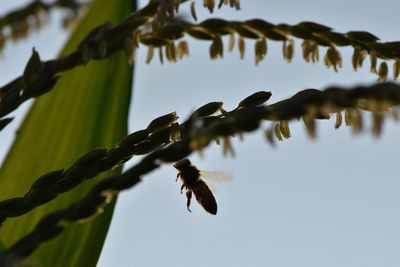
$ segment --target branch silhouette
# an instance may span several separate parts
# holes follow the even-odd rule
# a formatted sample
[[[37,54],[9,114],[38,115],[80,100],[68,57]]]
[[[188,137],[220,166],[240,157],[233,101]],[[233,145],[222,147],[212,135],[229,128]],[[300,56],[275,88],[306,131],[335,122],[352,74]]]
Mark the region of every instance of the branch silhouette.
[[[21,215],[29,210],[25,207],[18,210],[18,205],[25,201],[38,201],[44,203],[43,196],[58,187],[62,190],[66,191],[77,185],[86,177],[93,175],[96,171],[108,169],[129,158],[136,153],[146,154],[140,162],[121,174],[106,178],[95,185],[86,197],[64,209],[52,212],[41,219],[32,232],[23,237],[13,245],[3,252],[0,258],[4,263],[22,259],[30,255],[40,244],[61,234],[64,228],[60,224],[63,220],[83,223],[101,213],[103,209],[118,192],[131,188],[141,181],[141,177],[159,168],[164,164],[173,163],[187,157],[196,151],[200,151],[217,139],[228,139],[235,135],[254,131],[260,128],[262,121],[278,121],[282,123],[293,119],[302,118],[311,136],[315,135],[315,120],[329,118],[329,114],[336,114],[341,112],[356,111],[347,115],[346,122],[353,127],[358,128],[360,117],[353,115],[363,111],[372,112],[373,123],[372,130],[375,135],[380,133],[385,115],[391,114],[390,108],[400,105],[400,86],[390,82],[377,84],[367,87],[361,86],[350,89],[346,88],[332,87],[322,91],[315,89],[307,89],[299,92],[290,98],[270,105],[264,105],[271,95],[267,92],[258,92],[242,100],[235,109],[229,112],[222,110],[222,102],[212,102],[201,107],[191,114],[189,118],[177,128],[176,119],[176,114],[172,113],[153,120],[145,130],[139,131],[127,136],[111,150],[98,149],[88,153],[75,162],[73,166],[66,172],[62,170],[51,172],[39,178],[31,187],[26,199],[22,198],[2,201],[0,211],[3,221],[7,216],[7,212]],[[69,172],[75,172],[75,176],[67,179],[63,175]],[[279,128],[284,133],[288,124]],[[221,114],[214,115],[219,110]]]
[[[284,50],[284,56],[289,62],[292,58],[294,51],[294,41],[289,36],[304,39],[302,46],[304,60],[313,62],[319,59],[318,46],[328,47],[324,60],[326,65],[337,70],[342,64],[342,58],[336,46],[352,46],[354,50],[352,61],[354,69],[360,68],[366,56],[371,55],[371,72],[379,74],[379,80],[385,80],[388,75],[388,66],[386,61],[381,62],[378,69],[378,59],[387,60],[395,60],[393,67],[394,78],[398,77],[400,73],[400,42],[378,42],[379,38],[369,32],[351,31],[344,34],[335,32],[329,27],[313,22],[302,22],[295,25],[281,24],[275,25],[261,19],[254,19],[242,22],[219,19],[208,19],[198,24],[193,24],[185,21],[173,20],[149,32],[138,28],[144,25],[155,21],[160,11],[160,1],[153,1],[115,26],[105,23],[92,30],[80,44],[74,52],[60,59],[42,62],[38,53],[35,48],[24,70],[24,74],[0,88],[0,130],[6,126],[13,118],[2,118],[17,108],[25,101],[51,91],[59,78],[61,73],[86,64],[91,60],[102,60],[109,57],[119,51],[124,51],[129,63],[133,63],[135,51],[139,43],[149,47],[147,62],[151,61],[155,48],[160,48],[160,59],[164,58],[162,48],[165,48],[166,58],[171,62],[188,55],[188,45],[184,40],[175,46],[175,42],[187,35],[200,40],[211,41],[210,52],[211,59],[223,57],[223,44],[221,35],[231,35],[229,51],[233,49],[234,41],[234,33],[239,35],[238,47],[243,57],[245,47],[244,42],[245,38],[256,40],[255,47],[256,64],[264,59],[267,53],[267,39],[283,42]]]

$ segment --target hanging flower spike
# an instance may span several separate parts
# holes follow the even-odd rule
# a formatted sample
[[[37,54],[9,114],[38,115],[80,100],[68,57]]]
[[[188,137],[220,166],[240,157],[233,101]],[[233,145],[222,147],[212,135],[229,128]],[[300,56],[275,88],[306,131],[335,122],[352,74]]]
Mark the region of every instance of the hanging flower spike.
[[[223,58],[223,44],[222,39],[220,35],[216,35],[210,47],[210,55],[211,59],[214,59]]]
[[[342,116],[341,112],[336,112],[336,116],[335,127],[334,125],[335,129],[339,129],[342,124]]]
[[[378,73],[377,68],[377,56],[375,50],[371,49],[370,54],[370,60],[371,64],[370,71],[371,73],[376,74]]]
[[[380,81],[386,81],[388,76],[388,66],[386,62],[384,61],[385,62],[381,62],[380,67],[379,65],[378,76],[379,76],[378,79]]]
[[[267,43],[266,38],[263,38],[255,42],[255,61],[256,67],[260,61],[261,62],[264,59],[267,54]]]
[[[203,0],[203,6],[207,8],[211,14],[212,12],[213,14],[213,12],[215,5],[215,1],[213,0]]]
[[[281,123],[277,122],[274,127],[274,132],[276,137],[279,141],[283,141],[283,138],[281,130],[280,124]]]
[[[313,63],[315,63],[319,61],[319,47],[317,43],[315,42],[311,42],[311,51],[312,51],[311,55],[311,59]]]
[[[393,64],[393,77],[396,81],[397,80],[400,74],[400,59],[396,59],[396,60]]]
[[[355,71],[360,68],[362,67],[364,59],[368,55],[368,51],[356,47],[354,50],[352,58],[352,62],[353,68]]]
[[[189,56],[189,50],[188,43],[185,41],[180,41],[176,48],[176,54],[178,58],[178,59],[182,59]]]
[[[302,50],[303,58],[306,62],[310,62],[315,63],[319,61],[319,48],[317,43],[312,40],[304,40],[302,44]]]
[[[240,0],[220,0],[220,1],[218,5],[219,10],[222,6],[223,5],[228,5],[229,3],[230,7],[232,7],[236,9],[236,10],[240,10]]]
[[[342,58],[339,51],[334,47],[333,46],[328,49],[326,54],[324,60],[325,65],[329,68],[332,66],[336,73],[338,71],[338,67],[342,67]]]
[[[289,40],[283,42],[283,56],[285,60],[289,63],[291,62],[294,56],[294,41],[293,39],[289,39]]]
[[[159,54],[159,59],[161,64],[164,64],[164,55],[162,47],[160,47],[158,48]]]
[[[289,139],[291,136],[291,134],[288,121],[280,121],[279,123],[280,131],[282,135],[285,139]]]
[[[146,64],[152,63],[150,62],[152,61],[154,54],[154,47],[152,46],[148,46],[148,50],[146,58]]]
[[[229,39],[228,52],[232,52],[235,46],[235,37],[234,33],[232,33],[229,35]]]
[[[307,131],[308,135],[311,139],[315,139],[317,137],[316,130],[316,126],[315,119],[317,112],[317,111],[316,107],[311,106],[307,108],[307,112],[306,113],[302,118]]]
[[[165,49],[166,49],[166,57],[169,62],[176,62],[177,60],[176,49],[175,45],[173,41],[169,41]]]
[[[310,62],[311,56],[311,41],[309,40],[304,40],[302,43],[302,52],[303,58],[307,63]]]
[[[195,2],[194,0],[191,4],[190,9],[192,17],[196,22],[197,20],[197,16],[195,6]]]
[[[244,59],[245,51],[245,41],[243,37],[241,35],[239,38],[238,46],[240,55],[240,59]]]
[[[351,125],[353,133],[357,134],[361,132],[363,128],[362,116],[359,109],[357,108],[352,108],[347,110],[351,113]]]

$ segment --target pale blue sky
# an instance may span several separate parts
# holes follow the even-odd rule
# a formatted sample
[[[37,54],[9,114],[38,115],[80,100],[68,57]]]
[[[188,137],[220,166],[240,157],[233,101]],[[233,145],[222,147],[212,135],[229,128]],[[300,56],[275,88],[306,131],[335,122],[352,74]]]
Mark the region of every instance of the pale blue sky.
[[[214,146],[206,150],[202,158],[195,154],[190,160],[203,170],[227,171],[233,174],[234,180],[217,188],[218,216],[210,216],[194,202],[190,214],[186,209],[184,196],[179,193],[179,185],[174,180],[176,173],[174,168],[167,166],[145,177],[144,182],[120,196],[107,241],[98,266],[167,266],[182,267],[213,266],[334,267],[395,267],[400,266],[400,181],[398,177],[398,148],[399,124],[387,123],[382,138],[376,140],[368,133],[355,137],[345,127],[334,131],[334,120],[318,123],[318,140],[309,140],[301,123],[293,122],[291,128],[293,137],[273,149],[264,140],[262,131],[246,136],[243,142],[234,141],[237,158],[224,158],[220,147]],[[226,109],[234,108],[241,99],[258,90],[270,90],[273,94],[271,101],[276,102],[306,88],[323,88],[333,84],[351,86],[361,83],[373,83],[377,78],[368,71],[368,59],[362,71],[354,72],[350,65],[352,49],[340,48],[345,66],[337,73],[324,67],[323,63],[309,64],[302,61],[300,53],[300,40],[296,40],[296,52],[294,62],[288,65],[281,57],[281,43],[269,42],[268,58],[255,68],[251,42],[247,43],[246,60],[240,60],[237,50],[232,54],[225,53],[225,59],[211,62],[208,56],[208,43],[190,41],[190,58],[176,64],[159,65],[157,58],[149,65],[144,65],[145,49],[139,50],[135,79],[130,125],[131,132],[144,127],[155,117],[174,110],[184,119],[195,108],[210,101],[224,101]],[[275,23],[297,23],[304,20],[319,22],[342,32],[353,30],[368,30],[385,41],[400,41],[397,24],[400,1],[323,1],[311,0],[296,2],[287,0],[273,1],[258,0],[242,1],[242,10],[238,12],[225,8],[213,15],[227,18],[244,19],[260,17]],[[21,74],[34,45],[44,59],[54,58],[67,34],[60,30],[57,23],[58,14],[53,14],[52,24],[46,29],[36,33],[25,42],[8,45],[0,61],[0,85]],[[11,141],[17,122],[1,133],[0,154],[5,155],[6,143]],[[3,0],[1,5],[3,12],[28,1]],[[201,7],[201,1],[197,1],[198,16],[202,19],[209,16]]]

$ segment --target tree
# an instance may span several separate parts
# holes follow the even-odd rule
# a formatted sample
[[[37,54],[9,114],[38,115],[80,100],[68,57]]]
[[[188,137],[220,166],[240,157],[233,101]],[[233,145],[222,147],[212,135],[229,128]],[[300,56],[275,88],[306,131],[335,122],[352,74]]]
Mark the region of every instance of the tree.
[[[269,205],[265,203],[271,202],[278,199],[279,201],[277,202],[283,202],[284,198],[280,195],[281,192],[275,188],[277,190],[273,190],[274,185],[275,186],[279,188],[284,188],[289,185],[295,184],[296,186],[301,188],[301,183],[300,185],[299,180],[308,185],[312,184],[312,182],[316,183],[320,182],[318,178],[320,177],[319,173],[327,175],[330,175],[325,172],[322,170],[319,171],[315,170],[317,174],[312,178],[302,177],[302,179],[293,179],[293,177],[289,177],[285,174],[285,170],[287,170],[287,168],[280,169],[279,173],[275,173],[275,168],[271,167],[268,168],[268,171],[264,171],[269,175],[263,179],[268,179],[266,180],[270,182],[266,184],[270,186],[260,186],[262,185],[266,185],[261,181],[262,179],[253,180],[252,181],[250,177],[257,177],[257,172],[253,175],[249,174],[249,176],[248,177],[244,177],[247,172],[248,170],[246,169],[250,169],[256,164],[252,163],[249,163],[245,165],[243,164],[241,169],[246,171],[246,172],[242,171],[239,172],[239,176],[236,172],[234,176],[238,178],[236,179],[235,180],[235,184],[237,180],[246,180],[250,188],[243,188],[244,184],[241,184],[242,188],[239,189],[233,186],[235,195],[233,197],[230,192],[229,197],[224,198],[224,196],[220,197],[217,195],[218,202],[220,205],[220,209],[222,214],[228,210],[233,209],[237,209],[241,210],[241,214],[249,216],[244,209],[250,209],[252,208],[248,206],[248,202],[244,202],[248,199],[252,200],[251,204],[259,208],[261,207],[256,205],[258,204],[256,203],[252,203],[254,202],[265,193],[266,195],[270,195],[272,196],[267,200],[271,200],[269,201],[262,201],[263,204],[267,205]],[[321,86],[316,82],[312,82],[314,81],[310,79],[315,79],[314,75],[308,75],[304,77],[298,78],[298,82],[297,80],[290,82],[289,78],[292,77],[296,77],[291,73],[286,73],[292,71],[293,71],[293,64],[286,66],[285,65],[283,70],[282,68],[282,73],[285,73],[284,77],[277,77],[277,75],[274,76],[278,78],[279,79],[275,79],[279,82],[282,83],[282,79],[287,80],[290,85],[290,92],[280,95],[280,91],[283,86],[280,84],[274,84],[269,89],[268,86],[273,83],[268,82],[268,81],[272,79],[273,81],[273,78],[269,77],[268,78],[267,74],[273,71],[268,68],[272,68],[272,66],[276,67],[280,67],[283,60],[279,58],[279,63],[268,63],[275,57],[280,56],[280,50],[281,43],[276,43],[269,41],[268,42],[268,46],[269,44],[268,51],[269,52],[268,56],[261,64],[257,69],[252,69],[252,71],[256,74],[252,77],[259,75],[264,72],[267,77],[262,77],[263,82],[262,85],[262,90],[264,87],[264,83],[267,83],[266,84],[267,89],[272,91],[273,93],[273,97],[267,102],[268,104],[276,102],[280,99],[286,98],[289,97],[298,91],[305,88],[314,87],[319,89],[323,89],[326,88],[326,85],[321,85]],[[310,202],[322,199],[322,203],[334,209],[339,209],[339,207],[345,207],[345,205],[333,206],[333,207],[329,205],[329,201],[335,200],[340,201],[340,196],[339,198],[338,196],[339,200],[337,198],[333,197],[330,199],[324,199],[324,197],[317,194],[317,193],[314,192],[319,190],[317,189],[327,190],[327,195],[332,194],[340,192],[345,189],[339,187],[343,187],[343,183],[348,182],[348,180],[352,180],[353,176],[349,177],[342,177],[340,176],[344,176],[340,168],[334,169],[338,171],[335,176],[335,180],[339,180],[337,184],[333,185],[334,189],[331,191],[326,188],[326,183],[332,184],[328,182],[332,180],[328,178],[322,183],[314,190],[307,191],[307,194],[311,194],[310,200],[308,202],[307,201],[307,197],[302,195],[301,193],[295,194],[296,190],[293,189],[288,191],[287,192],[288,188],[282,190],[284,195],[288,196],[289,192],[293,194],[292,196],[292,200],[288,199],[286,204],[282,204],[283,207],[287,207],[289,210],[291,206],[299,207],[295,206],[297,201],[301,202],[304,205],[298,205],[303,209],[307,202],[308,203],[311,207],[313,207],[317,210],[321,212],[321,209],[317,209],[319,208],[314,206]],[[192,99],[186,101],[190,101],[190,103],[187,108],[187,110],[183,112],[178,109],[178,114],[183,118],[181,119],[185,119],[185,115],[189,114],[192,110],[189,110],[195,107],[198,107],[210,101],[217,100],[219,101],[222,100],[224,101],[224,107],[228,110],[230,110],[230,108],[234,108],[235,104],[237,104],[241,99],[257,90],[260,90],[257,88],[255,89],[252,85],[252,83],[250,86],[243,83],[244,84],[239,84],[240,86],[231,85],[231,90],[227,91],[226,89],[219,94],[221,95],[214,95],[213,97],[207,98],[200,98],[200,96],[192,97]],[[297,148],[299,145],[301,148],[302,144],[301,141],[302,135],[301,135],[303,131],[298,129],[296,125],[300,125],[302,128],[302,124],[290,123],[291,127],[292,133],[294,136],[294,138],[289,139],[288,142],[285,142],[280,145],[278,151],[274,151],[272,152],[271,153],[269,149],[262,150],[263,154],[258,154],[257,157],[259,158],[266,153],[271,154],[277,156],[270,158],[268,158],[268,161],[264,164],[260,164],[265,166],[264,168],[268,167],[267,163],[273,162],[270,164],[275,167],[277,159],[275,157],[282,159],[282,160],[288,157],[297,156],[292,154],[292,149],[294,149],[290,146],[294,146]],[[346,66],[348,70],[351,66],[350,61],[351,55],[342,54],[343,59],[343,66],[344,70],[340,70],[338,75],[337,73],[337,75],[330,78],[331,72],[326,70],[326,69],[319,67],[323,64],[322,63],[314,64],[318,66],[311,66],[304,64],[301,65],[302,68],[309,68],[310,71],[315,72],[319,71],[324,72],[321,76],[326,79],[332,79],[332,81],[340,79],[338,78],[340,77],[344,77],[341,75],[346,75]],[[206,166],[204,165],[209,164],[214,160],[214,158],[220,157],[220,151],[218,150],[217,154],[212,153],[210,154],[207,153],[204,160],[200,160],[198,157],[196,160],[191,160],[194,162],[200,167],[198,168],[213,169],[218,169],[218,166],[214,165],[214,168],[212,165]],[[196,220],[197,222],[195,225],[191,224],[192,227],[185,229],[187,228],[182,229],[186,232],[187,231],[191,231],[195,232],[196,231],[194,226],[199,227],[200,227],[199,222],[210,224],[208,216],[207,219],[204,219],[204,214],[199,210],[194,207],[194,212],[188,220]],[[238,57],[237,55],[237,51],[235,51],[236,54],[231,55],[225,54],[224,56],[224,60],[222,61],[216,61],[212,63],[210,68],[215,66],[215,70],[220,69],[221,63],[227,61],[232,64],[233,62],[237,64],[242,64],[237,66],[240,67],[246,66],[246,67],[250,65],[250,63],[246,62],[242,63],[235,62],[234,59]],[[280,212],[274,213],[276,216],[272,216],[271,220],[272,220],[276,223],[278,223],[285,218],[288,218],[288,220],[302,218],[300,215],[296,214],[295,208],[294,208],[289,212],[284,212],[285,215],[282,215],[283,211],[281,214]],[[308,162],[306,162],[298,160],[292,160],[291,163],[286,163],[290,166],[293,164],[299,168],[300,164],[305,165],[305,169],[306,169],[302,175],[300,176],[304,176],[308,173],[313,172],[312,169],[314,165]],[[248,148],[247,149],[243,146],[237,143],[234,143],[234,146],[236,153],[239,158],[236,164],[240,164],[238,163],[241,162],[241,158],[246,152]],[[155,117],[162,114],[164,114],[160,112],[155,114],[150,114],[151,110],[150,108],[147,108],[146,114],[136,113],[133,117],[137,116],[139,117],[147,115],[147,119],[143,120],[148,122]],[[337,29],[338,26],[334,26],[333,23],[329,23],[321,20],[315,20],[315,22],[319,22],[333,27],[339,31],[340,29],[343,33],[344,32],[355,29],[359,31],[360,27],[357,28],[357,25],[348,29],[349,28],[345,28],[341,29],[342,28]],[[253,49],[251,41],[246,40],[247,49],[246,52],[246,58],[251,58],[251,64],[255,64],[254,63],[253,58],[253,54],[251,50]],[[307,150],[314,151],[319,151],[317,150],[319,149],[314,147],[319,147],[327,149],[322,141],[319,141],[318,146],[316,146],[309,142],[306,142],[307,146]],[[218,230],[214,231],[211,229],[205,228],[202,226],[203,233],[205,229],[206,229],[210,232],[211,232],[218,237],[222,237],[222,236],[227,237],[223,234],[224,230],[225,229],[218,228]],[[182,65],[186,64],[185,68],[190,62],[190,60],[201,60],[197,58],[196,57],[196,53],[192,52],[190,58],[186,61],[179,62],[176,66]],[[202,49],[197,53],[204,56],[205,52],[208,50],[209,42],[201,42]],[[333,159],[329,158],[331,157],[326,156],[327,160],[331,161],[333,162],[328,165],[329,164],[324,165],[327,167],[332,167],[333,168],[334,163],[340,161],[340,159],[341,155],[339,155]],[[301,56],[299,47],[301,42],[301,40],[295,40],[296,44],[296,55],[295,60],[300,60]],[[245,135],[245,140],[244,144],[250,146],[251,150],[252,150],[251,153],[255,153],[254,147],[252,147],[252,143],[254,142],[254,139],[248,139],[247,135]],[[257,197],[246,195],[246,198],[238,198],[246,191],[250,191],[251,190],[256,190],[257,194],[256,195]],[[386,39],[381,36],[381,32],[379,31],[372,31],[372,26],[375,26],[373,25],[372,25],[366,29],[361,29],[364,30],[371,30],[371,34],[372,33],[376,34],[381,37],[383,41],[390,41],[390,39]],[[176,197],[174,199],[176,198],[176,204],[174,204],[180,206],[179,207],[178,211],[181,212],[184,205],[183,204],[183,199],[179,197]],[[253,240],[249,237],[256,235],[250,231],[249,232],[241,233],[239,230],[238,235],[239,236],[243,238],[244,235],[246,235],[250,238],[244,240]],[[261,213],[265,216],[265,213],[272,212],[270,211],[278,204],[271,204],[265,208],[266,210],[264,214],[263,210],[259,212]],[[329,134],[325,134],[325,128],[319,128],[318,134],[323,138],[325,138],[325,136],[332,136]],[[163,72],[165,72],[170,69],[175,68],[175,66],[176,65],[165,64],[165,66],[163,66]],[[177,185],[173,183],[171,183],[171,179],[165,179],[167,184],[174,190],[176,189]],[[367,161],[370,160],[376,164],[376,159],[372,155],[369,159],[365,154],[362,159]],[[314,219],[316,220],[322,225],[327,222],[322,218],[318,216],[315,216]],[[265,19],[270,20],[275,23],[279,23],[283,14],[277,14],[279,15],[278,19],[270,19],[266,17]],[[321,123],[317,123],[320,127],[325,124],[329,124],[330,128],[329,127],[330,134],[332,131],[332,122],[325,122]],[[218,87],[217,81],[215,77],[214,77],[210,80],[214,81],[207,86]],[[352,183],[348,188],[349,190],[356,185],[360,185],[363,189],[366,186],[361,183],[362,182],[358,182],[354,184]],[[291,224],[286,227],[282,228],[281,227],[281,231],[288,228],[293,230],[292,234],[296,236],[294,232],[297,232],[292,228],[297,229]],[[294,25],[298,22],[309,18],[303,19],[302,18],[292,21],[284,21]],[[396,218],[390,217],[392,213],[388,211],[388,212],[381,216],[387,216],[384,218],[392,218],[394,222]],[[157,200],[159,197],[160,199],[164,196],[158,194],[158,196],[155,196],[153,192],[150,197]],[[252,248],[258,251],[262,252],[264,251],[262,246],[256,246]],[[206,251],[211,254],[210,257],[211,259],[215,257],[216,257],[213,251],[212,253],[208,247]],[[244,252],[247,257],[254,256],[260,260],[262,260],[255,255],[253,255],[247,251]],[[365,64],[366,66],[363,67],[362,71],[368,72],[368,61],[366,61]],[[170,177],[175,175],[171,168],[166,176]],[[284,180],[282,184],[276,184],[272,181],[279,180],[277,179],[282,179]],[[388,137],[384,136],[386,137],[379,141],[381,142],[385,142],[385,140],[389,139],[389,141],[393,141],[395,140],[391,140],[390,136]],[[284,238],[284,240],[290,240],[294,242],[295,244],[299,245],[300,243],[301,242],[296,243],[296,239]],[[139,129],[146,127],[146,124],[143,123],[142,127],[138,127],[134,126],[133,128],[134,130]],[[164,90],[169,92],[169,94],[173,95],[173,89],[168,86],[168,90]],[[357,203],[358,202],[353,199],[353,208],[358,207]],[[190,44],[191,51],[192,51],[192,47],[196,45],[196,42],[192,41]],[[256,224],[256,218],[250,215],[251,221]],[[244,14],[245,10],[245,3],[242,3],[243,7],[244,10],[237,14]],[[376,79],[376,77],[370,74],[369,78],[371,81]],[[341,138],[347,138],[347,136],[348,135],[340,133]],[[174,235],[169,238],[179,238],[175,236],[180,234],[174,232]],[[357,75],[361,72],[356,72],[358,73],[351,73],[352,76],[358,77]],[[157,63],[156,61],[153,61],[151,65],[154,68]],[[322,59],[324,53],[324,49],[321,49],[320,54],[321,52],[321,57]],[[198,261],[203,262],[209,262],[207,258],[202,260],[198,260]],[[265,124],[264,125],[264,129],[269,128],[269,124],[267,123]],[[391,133],[393,129],[388,130],[390,131],[385,131],[386,135]],[[385,164],[381,166],[384,167],[388,168],[391,164]],[[296,254],[294,252],[294,256],[288,255],[289,258],[296,258]],[[243,258],[241,257],[235,256],[237,257],[232,257],[239,260],[243,260]],[[242,80],[245,80],[245,79],[235,79],[237,84],[238,83]],[[374,168],[369,168],[367,169],[371,172],[377,169]],[[312,155],[308,155],[308,157],[314,159],[312,160],[317,160]],[[148,261],[152,263],[156,262],[155,258]],[[157,181],[154,183],[162,183],[162,185],[164,185],[164,181]],[[171,97],[171,102],[176,99],[179,97]],[[152,72],[158,73],[160,72],[152,68]],[[196,91],[196,89],[195,85],[190,86],[193,87],[192,91]],[[142,46],[139,50],[140,53],[144,50]],[[168,75],[168,79],[172,80],[175,78],[169,76]],[[361,142],[360,141],[352,140],[357,146],[357,142]],[[152,212],[150,207],[149,207],[147,212],[150,213]],[[324,229],[323,227],[317,228],[321,231],[325,230]],[[212,242],[218,242],[218,238],[214,239],[216,240],[212,240]],[[170,195],[170,192],[167,192],[163,190],[165,194]],[[279,154],[284,154],[282,155],[286,157],[280,158]],[[310,212],[314,210],[313,209],[311,208],[306,211]],[[228,227],[224,228],[229,230],[230,231],[234,231]],[[224,44],[227,45],[227,40],[224,39]],[[178,106],[178,104],[171,103],[170,106],[174,105]],[[150,203],[146,203],[146,206],[150,206],[152,204]],[[210,237],[208,234],[202,234],[206,237]],[[238,91],[241,90],[249,90],[245,93],[242,91]],[[349,83],[348,86],[354,86],[354,84]],[[272,243],[271,245],[267,245],[270,249],[271,251],[272,247],[271,249]],[[285,246],[290,248],[288,248],[292,252],[294,251],[292,250],[291,250],[289,245]],[[371,177],[367,180],[372,183]],[[341,48],[337,49],[343,53],[343,51]],[[142,61],[144,60],[140,61],[140,57],[139,55],[139,60],[136,62],[144,62]],[[340,142],[345,142],[344,139],[338,139],[342,141]],[[360,137],[356,140],[362,140],[362,137]],[[350,172],[352,171],[350,167],[346,167],[348,168]],[[384,192],[387,192],[388,188],[385,188]],[[228,254],[228,252],[224,252],[224,256]],[[222,80],[228,79],[224,76]],[[346,231],[344,231],[340,233],[343,235]],[[229,99],[232,94],[232,100],[229,100]],[[166,110],[165,113],[169,112],[171,110]],[[161,213],[162,215],[167,216],[165,213]],[[371,189],[372,185],[371,187],[367,187],[366,189]],[[242,219],[242,221],[246,222],[246,219]],[[233,242],[237,243],[233,238],[232,241]],[[200,11],[199,6],[198,4],[198,12]],[[135,90],[139,90],[137,88],[135,85]],[[387,172],[390,174],[395,172],[391,171],[393,172]],[[132,210],[135,210],[135,207],[132,207]],[[271,231],[266,231],[267,233],[271,233]],[[384,152],[388,153],[389,149]],[[343,16],[343,20],[347,17]],[[257,148],[258,152],[261,148]],[[139,192],[133,192],[139,194],[141,193]],[[129,205],[136,205],[134,204],[130,203]],[[186,216],[183,218],[187,218],[186,214],[183,214]],[[340,214],[344,217],[341,218],[345,217],[344,214]],[[157,225],[151,225],[151,226],[155,227]],[[371,219],[368,217],[362,217],[365,218]],[[300,223],[305,221],[300,220]],[[300,239],[302,238],[301,233],[300,235]],[[144,240],[140,243],[143,244],[142,242],[146,242]],[[244,249],[242,246],[238,246],[243,249]],[[324,250],[323,249],[321,254],[323,254]],[[346,151],[346,153],[351,153],[348,151]],[[272,187],[271,189],[268,189],[268,187]],[[356,223],[357,220],[352,221]],[[307,230],[303,232],[308,233]],[[151,234],[150,233],[146,231],[147,234]],[[302,231],[301,230],[298,232],[302,233]],[[200,243],[203,244],[204,240]],[[306,80],[307,78],[307,82],[303,82]],[[175,81],[176,84],[179,81]],[[139,93],[141,91],[135,91]],[[278,95],[278,98],[276,98],[276,95]],[[342,127],[340,131],[343,131]],[[263,132],[259,130],[259,133]],[[258,136],[258,139],[260,139],[260,136]],[[233,161],[230,158],[229,161]],[[152,179],[148,179],[149,182]],[[254,189],[254,187],[257,187],[257,189]],[[146,193],[150,195],[150,193],[144,192]],[[161,194],[163,192],[157,192]],[[161,205],[163,203],[161,203],[157,205]],[[153,209],[156,206],[152,206]],[[265,222],[265,219],[261,221]],[[183,247],[186,244],[182,244]],[[195,256],[191,254],[193,258]],[[142,75],[138,74],[140,78],[140,76]],[[246,82],[247,83],[248,82],[246,78]],[[176,217],[171,216],[171,217],[176,218]],[[276,219],[277,217],[281,219]],[[344,221],[339,221],[339,223]],[[266,82],[265,81],[265,80],[269,80]],[[63,166],[64,167],[68,168],[66,167],[68,166]],[[305,228],[301,228],[299,229],[304,229]],[[249,79],[250,81],[253,79]],[[353,162],[353,164],[357,164],[355,163]],[[387,182],[391,182],[393,181],[389,181]],[[149,189],[149,191],[153,191],[151,190]],[[140,201],[136,201],[136,203],[138,202]],[[360,205],[362,207],[361,202]],[[149,224],[148,220],[146,220]],[[302,226],[298,226],[296,227],[300,227]],[[395,229],[394,227],[391,229]],[[264,235],[265,239],[268,239],[265,237]],[[277,240],[276,238],[273,240]],[[196,261],[194,261],[195,265]],[[151,104],[150,100],[149,103]],[[231,167],[227,168],[230,169]],[[353,209],[350,210],[354,211]],[[221,216],[217,217],[220,218]],[[38,52],[41,53],[41,51]],[[207,61],[209,61],[208,58]],[[148,79],[147,82],[149,82]],[[299,156],[302,157],[302,155]],[[223,191],[226,192],[226,190]],[[347,200],[349,200],[348,197]],[[165,201],[167,201],[166,198]],[[377,201],[376,198],[375,201]],[[206,220],[206,222],[203,221]],[[271,225],[268,226],[271,227]],[[330,228],[331,229],[335,227]],[[280,246],[279,243],[278,246]],[[269,177],[274,177],[272,178]],[[348,178],[346,179],[343,178]],[[280,206],[279,204],[278,207]],[[292,214],[295,213],[294,215]]]

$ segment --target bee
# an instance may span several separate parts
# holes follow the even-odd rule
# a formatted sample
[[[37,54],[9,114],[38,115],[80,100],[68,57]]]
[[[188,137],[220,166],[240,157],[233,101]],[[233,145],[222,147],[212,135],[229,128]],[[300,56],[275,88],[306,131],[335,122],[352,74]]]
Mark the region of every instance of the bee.
[[[207,184],[200,178],[201,172],[194,166],[191,163],[188,159],[184,159],[177,162],[173,165],[179,171],[176,180],[180,179],[182,181],[181,192],[186,188],[187,208],[191,213],[190,206],[192,194],[194,194],[198,203],[208,212],[216,216],[217,210],[217,203],[215,198]]]

